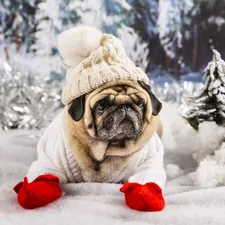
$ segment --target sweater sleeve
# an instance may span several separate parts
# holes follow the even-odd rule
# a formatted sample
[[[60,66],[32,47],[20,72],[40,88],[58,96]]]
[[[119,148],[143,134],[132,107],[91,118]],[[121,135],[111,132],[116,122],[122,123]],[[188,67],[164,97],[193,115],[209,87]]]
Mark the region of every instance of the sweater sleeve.
[[[163,164],[164,148],[160,139],[156,133],[152,138],[150,142],[146,147],[146,154],[144,154],[143,160],[140,162],[137,168],[132,175],[132,176],[129,177],[128,182],[136,182],[142,184],[148,183],[149,182],[153,182],[160,186],[163,189],[165,185],[166,180],[166,176]]]
[[[62,114],[60,114],[60,115],[56,117],[46,130],[40,139],[37,146],[37,151],[38,155],[37,160],[32,163],[28,171],[27,177],[29,182],[33,181],[34,179],[40,175],[46,174],[50,174],[56,176],[60,179],[60,183],[67,183],[67,179],[66,174],[64,171],[61,154],[62,151],[64,151],[64,147],[62,137],[62,129],[61,124]]]

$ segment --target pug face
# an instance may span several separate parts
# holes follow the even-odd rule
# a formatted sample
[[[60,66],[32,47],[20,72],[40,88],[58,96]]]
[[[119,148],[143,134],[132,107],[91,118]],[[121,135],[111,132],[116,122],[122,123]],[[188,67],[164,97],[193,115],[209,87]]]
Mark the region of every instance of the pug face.
[[[144,146],[146,140],[149,139],[146,135],[142,137],[147,131],[146,127],[151,124],[152,116],[156,116],[161,109],[161,104],[153,94],[148,86],[142,83],[130,81],[124,82],[113,82],[97,89],[90,93],[82,96],[74,100],[69,108],[68,112],[76,125],[77,130],[77,126],[84,131],[84,133],[89,135],[90,139],[95,140],[91,142],[90,147],[93,151],[99,151],[100,148],[103,149],[101,154],[122,155],[126,155],[134,150],[136,142],[140,141]],[[98,150],[93,147],[94,143],[101,143],[101,147],[98,145]],[[148,131],[150,137],[150,131]]]
[[[114,90],[114,93],[109,93],[109,95],[101,99],[95,103],[91,110],[95,123],[97,137],[101,140],[109,143],[109,145],[118,145],[121,147],[125,147],[125,141],[129,139],[137,139],[143,129],[144,121],[145,120],[146,100],[145,96],[140,96],[140,94],[136,93],[136,89],[124,85],[119,86],[115,86],[110,88],[110,92]]]

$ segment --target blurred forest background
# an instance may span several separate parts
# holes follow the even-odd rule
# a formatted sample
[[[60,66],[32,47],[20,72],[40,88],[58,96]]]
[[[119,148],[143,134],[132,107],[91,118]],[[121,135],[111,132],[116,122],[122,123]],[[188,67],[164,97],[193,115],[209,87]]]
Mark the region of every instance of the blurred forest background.
[[[193,81],[202,79],[202,71],[212,57],[212,49],[216,48],[220,52],[222,57],[225,58],[225,0],[106,0],[0,0],[0,68],[5,60],[11,64],[19,67],[26,71],[33,71],[44,76],[49,76],[52,81],[60,81],[64,80],[66,67],[63,63],[57,51],[57,35],[61,32],[76,25],[85,24],[101,29],[105,32],[113,33],[122,39],[128,55],[136,64],[144,69],[152,78],[181,80],[185,78]]]

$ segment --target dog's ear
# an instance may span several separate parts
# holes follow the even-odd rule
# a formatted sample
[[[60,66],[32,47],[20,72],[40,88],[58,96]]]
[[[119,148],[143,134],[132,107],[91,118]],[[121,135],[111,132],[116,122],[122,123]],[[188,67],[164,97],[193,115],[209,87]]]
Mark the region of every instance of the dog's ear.
[[[78,121],[83,117],[85,108],[85,95],[83,95],[77,98],[72,101],[72,105],[70,107],[68,111],[69,115],[71,116],[73,120],[77,122]]]
[[[151,88],[150,86],[142,82],[139,82],[139,83],[143,88],[144,89],[147,91],[150,97],[152,105],[152,113],[154,116],[159,115],[157,114],[161,111],[162,107],[162,103],[156,98],[156,96],[152,93]]]

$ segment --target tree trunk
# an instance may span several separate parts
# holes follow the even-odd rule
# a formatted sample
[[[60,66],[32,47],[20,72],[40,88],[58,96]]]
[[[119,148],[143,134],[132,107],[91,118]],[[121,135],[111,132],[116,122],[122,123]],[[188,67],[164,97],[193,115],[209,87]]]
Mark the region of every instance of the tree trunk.
[[[192,66],[194,71],[197,71],[198,67],[198,26],[196,23],[193,27],[193,57]]]
[[[5,57],[6,61],[9,61],[9,56],[8,47],[4,47]]]
[[[166,53],[166,70],[169,71],[171,66],[171,59]]]
[[[4,40],[3,38],[4,42],[4,46],[5,60],[8,61],[9,61],[9,54],[7,41],[5,36],[3,34],[3,36]]]
[[[16,49],[18,54],[20,51],[20,45],[21,47],[20,39],[21,41],[19,34],[19,25],[17,24],[16,26],[15,35]]]
[[[175,78],[178,80],[180,80],[181,70],[181,66],[179,62],[178,61],[180,60],[181,52],[181,47],[180,49],[176,43],[176,49],[175,54],[176,52],[175,60],[174,65],[175,63]]]

